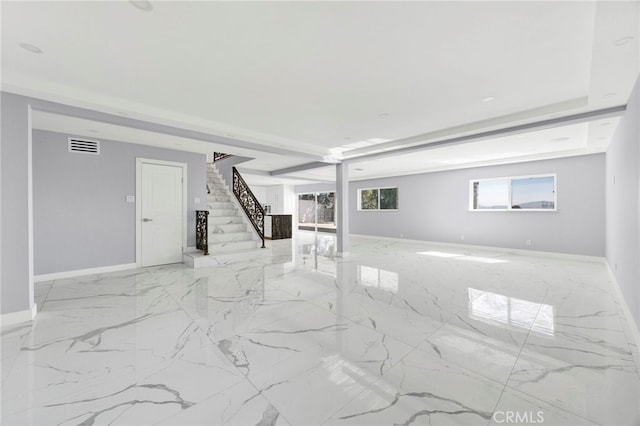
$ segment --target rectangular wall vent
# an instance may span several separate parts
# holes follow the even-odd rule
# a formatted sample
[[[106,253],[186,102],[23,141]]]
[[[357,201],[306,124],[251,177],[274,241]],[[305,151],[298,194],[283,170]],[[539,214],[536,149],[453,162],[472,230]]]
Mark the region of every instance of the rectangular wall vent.
[[[100,155],[100,144],[98,141],[86,140],[87,139],[68,138],[68,148],[69,152],[89,154]]]

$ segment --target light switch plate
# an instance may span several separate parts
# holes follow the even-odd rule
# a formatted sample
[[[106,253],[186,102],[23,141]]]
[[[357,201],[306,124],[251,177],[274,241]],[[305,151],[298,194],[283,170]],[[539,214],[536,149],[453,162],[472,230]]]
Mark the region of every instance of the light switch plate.
[[[195,197],[194,199],[194,203],[197,204],[201,203],[200,202],[200,198],[199,197]]]
[[[133,195],[127,195],[126,198],[126,202],[129,203],[135,203],[135,196]]]

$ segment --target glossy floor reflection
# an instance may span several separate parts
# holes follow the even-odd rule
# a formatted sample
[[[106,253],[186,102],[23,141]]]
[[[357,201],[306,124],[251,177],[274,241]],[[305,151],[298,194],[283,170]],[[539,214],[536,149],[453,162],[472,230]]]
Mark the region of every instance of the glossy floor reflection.
[[[298,232],[293,240],[273,242],[271,257],[195,271],[179,264],[41,283],[35,287],[40,312],[35,322],[2,328],[2,424],[253,425],[319,425],[468,424],[623,425],[640,423],[638,353],[604,265],[600,262],[509,254],[473,248],[451,248],[423,243],[353,237],[348,258],[335,257],[335,235]]]

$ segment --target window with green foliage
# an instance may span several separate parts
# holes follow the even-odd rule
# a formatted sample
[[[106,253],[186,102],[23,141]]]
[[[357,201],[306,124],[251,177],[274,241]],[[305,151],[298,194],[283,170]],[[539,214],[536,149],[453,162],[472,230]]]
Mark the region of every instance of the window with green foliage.
[[[397,188],[382,188],[379,190],[380,198],[380,209],[397,209]]]
[[[364,189],[360,191],[360,209],[365,210],[375,210],[379,209],[379,205],[378,201],[379,193],[378,189]]]
[[[358,209],[361,210],[398,210],[398,188],[369,188],[367,189],[358,189]]]

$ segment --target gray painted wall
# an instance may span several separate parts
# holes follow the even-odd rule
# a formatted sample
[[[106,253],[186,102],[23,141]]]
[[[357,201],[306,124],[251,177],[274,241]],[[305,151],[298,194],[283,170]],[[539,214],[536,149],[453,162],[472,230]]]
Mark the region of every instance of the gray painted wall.
[[[233,175],[232,171],[233,167],[253,159],[249,157],[237,156],[231,156],[215,162],[215,166],[225,181],[230,191],[233,192],[232,183],[233,185]]]
[[[178,128],[134,119],[25,96],[1,92],[0,120],[2,124],[1,128],[0,149],[2,153],[0,173],[0,184],[2,196],[0,233],[2,233],[0,255],[1,274],[0,291],[0,314],[30,310],[33,304],[33,265],[32,261],[33,247],[32,235],[30,231],[31,216],[31,169],[30,128],[28,120],[29,107],[39,110],[147,130],[183,137],[191,137],[213,142],[226,143],[241,146],[243,142]]]
[[[35,275],[114,265],[134,263],[136,254],[135,239],[135,203],[126,203],[126,196],[136,194],[136,157],[187,163],[187,219],[188,246],[195,246],[195,210],[206,206],[206,155],[100,139],[100,155],[88,155],[67,152],[67,138],[71,135],[35,130],[33,134],[34,251],[34,271]],[[200,204],[193,203],[196,197],[200,198]]]
[[[640,78],[627,104],[627,110],[620,122],[606,156],[606,257],[610,267],[614,274],[636,323],[640,327],[640,197]]]
[[[30,161],[28,112],[29,104],[25,98],[1,92],[0,96],[1,108],[1,158],[0,181],[2,198],[1,229],[1,256],[0,309],[1,314],[23,311],[31,309],[33,301],[32,293],[33,287],[31,276],[31,238],[29,230],[30,194]]]
[[[350,184],[350,233],[390,237],[556,252],[585,255],[604,256],[605,244],[605,187],[605,162],[604,153],[576,157],[466,169],[352,182]],[[469,183],[471,179],[542,174],[553,173],[557,174],[558,212],[527,212],[523,211],[501,212],[469,212]],[[386,212],[366,212],[357,210],[357,189],[362,188],[381,187],[398,186],[399,210]],[[531,247],[525,244],[526,239],[532,241]]]

